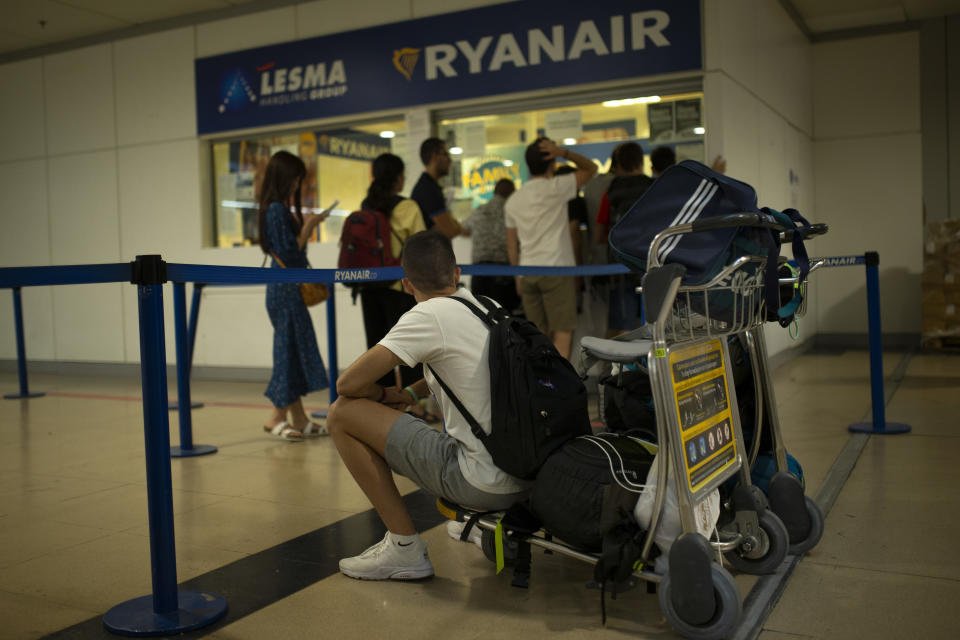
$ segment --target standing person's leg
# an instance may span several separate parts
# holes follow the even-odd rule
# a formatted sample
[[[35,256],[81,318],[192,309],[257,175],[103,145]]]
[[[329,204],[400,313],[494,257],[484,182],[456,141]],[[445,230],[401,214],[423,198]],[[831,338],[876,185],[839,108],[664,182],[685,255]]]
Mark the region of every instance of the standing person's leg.
[[[287,421],[287,411],[290,404],[295,398],[290,391],[290,371],[292,363],[298,359],[293,331],[293,325],[288,307],[289,295],[282,285],[268,285],[266,303],[268,314],[274,330],[274,335],[272,355],[273,359],[272,375],[264,394],[273,403],[273,408],[264,427],[264,431],[288,441],[299,441],[303,439],[302,433]]]
[[[366,340],[368,349],[373,347],[386,335],[393,324],[390,320],[391,311],[388,300],[390,290],[383,288],[371,287],[360,290],[360,296]],[[393,375],[391,371],[376,382],[380,385],[387,387],[394,385]]]
[[[540,285],[543,292],[543,304],[547,318],[547,324],[553,333],[552,338],[555,346],[560,354],[569,360],[572,352],[572,340],[577,321],[576,298],[575,286],[572,278],[560,276],[545,276]]]
[[[290,405],[289,409],[293,426],[306,437],[316,437],[328,435],[328,430],[322,419],[320,423],[312,421],[306,413],[303,405],[302,398],[298,398],[295,402]]]
[[[520,290],[524,312],[527,319],[535,325],[543,332],[547,333],[550,329],[547,319],[547,313],[544,305],[544,301],[540,285],[544,277],[532,276],[524,276],[520,278]]]

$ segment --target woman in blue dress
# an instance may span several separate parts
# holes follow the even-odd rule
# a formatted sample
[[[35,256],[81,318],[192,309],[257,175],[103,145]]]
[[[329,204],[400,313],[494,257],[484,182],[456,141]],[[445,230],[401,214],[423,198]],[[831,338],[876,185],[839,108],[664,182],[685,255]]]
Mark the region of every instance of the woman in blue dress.
[[[305,437],[327,436],[326,425],[311,422],[304,410],[301,398],[306,394],[330,386],[320,354],[311,320],[296,283],[273,283],[266,287],[266,306],[274,331],[272,376],[265,393],[274,406],[264,430],[287,441],[300,441]],[[282,268],[278,261],[288,268],[304,268],[308,266],[305,244],[315,229],[329,214],[301,213],[301,184],[306,175],[305,165],[300,158],[286,151],[280,151],[272,156],[266,168],[260,192],[258,219],[260,244],[264,253],[272,257],[271,268]]]

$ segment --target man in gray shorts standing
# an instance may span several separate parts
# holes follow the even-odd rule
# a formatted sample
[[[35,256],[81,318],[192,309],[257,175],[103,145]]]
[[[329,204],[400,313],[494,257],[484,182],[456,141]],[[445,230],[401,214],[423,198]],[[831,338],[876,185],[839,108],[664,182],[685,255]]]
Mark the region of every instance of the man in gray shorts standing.
[[[577,196],[579,189],[596,174],[597,167],[590,159],[557,145],[547,138],[539,138],[527,147],[525,155],[531,178],[508,199],[505,206],[507,250],[511,265],[527,266],[576,266],[568,219],[568,202]],[[567,276],[517,276],[517,291],[521,296],[526,317],[551,338],[559,353],[569,359],[577,315],[574,279]],[[558,157],[570,160],[576,167],[575,173],[559,176],[553,175]]]
[[[424,578],[435,574],[427,552],[402,501],[391,472],[399,473],[433,494],[479,510],[504,510],[525,497],[530,485],[497,468],[482,443],[473,434],[468,423],[439,386],[431,370],[435,371],[489,434],[491,413],[488,355],[489,330],[465,305],[445,298],[457,295],[480,305],[468,290],[457,287],[460,277],[450,239],[436,231],[424,231],[411,236],[405,245],[402,260],[405,277],[401,283],[419,304],[402,316],[387,336],[360,357],[337,379],[338,399],[330,408],[327,427],[345,464],[388,529],[383,539],[358,556],[340,560],[340,571],[350,577],[374,580]],[[432,392],[438,398],[444,420],[445,432],[438,431],[401,410]],[[403,389],[379,387],[375,382],[399,364],[410,366],[423,363],[425,378]]]

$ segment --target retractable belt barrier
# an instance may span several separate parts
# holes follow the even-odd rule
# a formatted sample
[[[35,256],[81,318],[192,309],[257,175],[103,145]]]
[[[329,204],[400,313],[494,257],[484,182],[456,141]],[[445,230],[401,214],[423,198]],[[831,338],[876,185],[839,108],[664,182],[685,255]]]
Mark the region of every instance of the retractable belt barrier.
[[[191,431],[189,373],[191,366],[202,290],[207,285],[236,286],[276,283],[324,282],[329,285],[401,279],[403,268],[361,269],[274,269],[165,263],[158,255],[137,256],[136,262],[90,265],[0,268],[0,287],[13,289],[20,392],[5,398],[29,398],[44,395],[28,391],[21,295],[21,287],[127,282],[138,285],[138,300],[152,582],[152,594],[119,604],[105,614],[103,623],[111,631],[127,635],[169,635],[193,630],[213,623],[226,613],[226,600],[213,593],[177,590],[170,460],[172,455],[198,455],[215,451],[215,447],[193,444]],[[884,412],[878,268],[879,254],[871,252],[861,256],[826,257],[827,267],[866,266],[870,345],[873,422],[850,426],[851,430],[882,434],[899,433],[909,430],[910,426],[885,422]],[[170,447],[162,287],[167,280],[173,282],[178,388],[178,404],[181,426],[181,447]],[[622,264],[571,267],[524,267],[501,265],[462,265],[462,274],[483,276],[547,275],[570,276],[612,275],[630,273]],[[328,349],[332,402],[336,397],[337,365],[335,295],[327,299]],[[195,283],[188,327],[185,297],[185,282]]]

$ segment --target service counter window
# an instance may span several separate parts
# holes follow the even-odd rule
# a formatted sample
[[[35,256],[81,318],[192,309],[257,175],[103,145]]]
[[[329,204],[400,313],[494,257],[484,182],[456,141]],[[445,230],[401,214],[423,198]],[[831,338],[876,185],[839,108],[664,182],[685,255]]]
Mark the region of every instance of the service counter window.
[[[475,207],[491,199],[496,182],[503,177],[513,179],[518,187],[529,178],[524,158],[525,147],[539,136],[545,135],[593,160],[602,172],[609,170],[611,151],[624,141],[638,141],[645,153],[645,173],[650,175],[651,169],[649,154],[656,147],[667,146],[674,150],[678,161],[685,159],[704,160],[702,102],[702,92],[664,96],[645,96],[531,111],[441,120],[438,127],[439,136],[447,142],[453,160],[448,187],[453,194],[452,212],[460,220],[465,219]]]
[[[403,157],[406,151],[404,119],[322,130],[313,129],[296,132],[259,135],[214,142],[213,147],[216,247],[246,246],[258,243],[257,196],[265,168],[272,154],[282,149],[298,155],[307,166],[307,177],[302,187],[301,201],[304,211],[318,212],[339,201],[331,216],[319,227],[312,241],[337,243],[345,216],[359,208],[371,181],[371,161],[382,153],[392,152]]]

